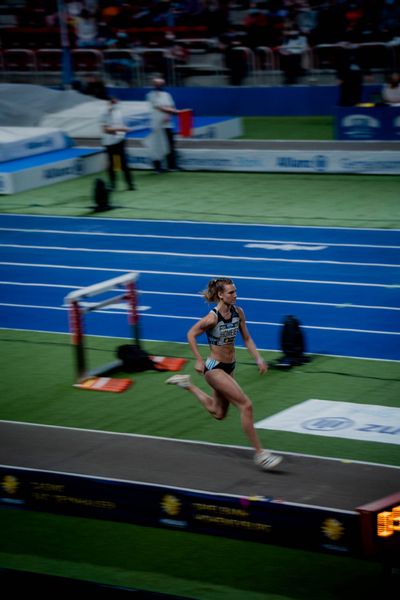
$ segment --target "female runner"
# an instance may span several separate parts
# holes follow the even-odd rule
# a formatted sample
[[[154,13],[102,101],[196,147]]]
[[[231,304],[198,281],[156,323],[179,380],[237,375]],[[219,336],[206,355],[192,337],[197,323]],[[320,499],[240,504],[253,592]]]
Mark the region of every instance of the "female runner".
[[[239,331],[249,352],[256,361],[260,374],[264,374],[268,367],[258,352],[254,342],[249,334],[243,310],[236,305],[236,288],[232,280],[227,278],[212,279],[203,294],[207,302],[215,302],[216,306],[190,329],[187,335],[190,347],[196,359],[195,370],[204,376],[207,382],[213,390],[213,394],[209,395],[193,384],[189,375],[174,375],[165,382],[169,384],[174,384],[191,392],[214,418],[221,420],[225,418],[231,403],[240,411],[242,428],[255,450],[254,460],[257,466],[265,470],[273,469],[281,463],[282,458],[262,448],[254,426],[252,402],[237,383],[233,376],[235,365],[235,342],[236,336]],[[210,348],[209,356],[204,363],[197,344],[197,337],[206,332]]]

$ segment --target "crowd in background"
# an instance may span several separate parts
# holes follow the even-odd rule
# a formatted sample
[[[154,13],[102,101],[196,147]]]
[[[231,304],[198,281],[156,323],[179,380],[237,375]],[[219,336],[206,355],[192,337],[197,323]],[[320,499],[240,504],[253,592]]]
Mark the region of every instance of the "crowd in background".
[[[233,36],[251,49],[260,45],[274,47],[283,43],[288,32],[296,31],[307,40],[308,45],[346,41],[354,43],[372,42],[400,42],[400,2],[396,0],[178,0],[139,0],[135,1],[111,0],[64,0],[73,44],[77,47],[105,47],[120,33],[126,33],[128,43],[134,46],[144,42],[138,29],[151,28],[168,28],[172,31],[177,27],[204,27],[204,36],[225,43]],[[22,0],[18,3],[14,0],[8,10],[14,13],[17,27],[26,28],[58,27],[58,18],[57,0]]]
[[[248,70],[247,58],[234,52],[239,46],[255,51],[260,48],[271,48],[279,57],[279,64],[284,74],[284,83],[288,85],[297,83],[304,73],[304,57],[309,49],[324,44],[339,45],[336,69],[338,78],[345,91],[343,103],[347,103],[348,88],[352,87],[351,97],[359,97],[363,78],[369,72],[358,62],[356,45],[372,42],[400,47],[400,0],[141,0],[133,1],[113,0],[64,0],[63,20],[69,33],[69,42],[72,48],[90,48],[102,50],[122,48],[139,51],[151,48],[162,48],[167,58],[173,61],[174,67],[185,66],[189,59],[187,37],[206,39],[208,51],[223,53],[231,85],[242,85]],[[12,0],[0,9],[0,17],[8,11],[14,15],[14,28],[40,30],[41,43],[46,46],[46,30],[57,30],[60,24],[59,3],[55,0]],[[123,72],[123,58],[109,58],[107,64],[116,62],[123,81],[129,85],[133,67],[130,63]],[[163,62],[161,66],[157,64],[154,69],[168,80],[168,64]],[[388,64],[387,76],[394,67]],[[0,35],[7,25],[1,23]]]

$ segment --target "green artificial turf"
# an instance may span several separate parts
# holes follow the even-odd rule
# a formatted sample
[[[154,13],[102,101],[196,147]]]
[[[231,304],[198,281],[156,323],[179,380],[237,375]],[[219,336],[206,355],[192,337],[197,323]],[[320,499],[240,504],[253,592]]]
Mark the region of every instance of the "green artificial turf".
[[[249,446],[242,432],[237,411],[232,408],[225,422],[215,422],[194,399],[181,389],[165,385],[166,372],[148,371],[131,375],[135,384],[122,394],[88,391],[75,388],[74,358],[69,336],[63,335],[1,330],[0,337],[3,359],[3,376],[0,382],[0,418],[4,419],[92,429],[123,432]],[[312,398],[382,405],[396,407],[400,396],[400,384],[398,363],[316,356],[307,364],[287,372],[271,369],[267,375],[260,376],[247,351],[238,349],[237,379],[253,401],[256,421]],[[325,438],[260,429],[259,434],[264,446],[281,450],[400,465],[400,456],[396,445],[331,438],[326,445]],[[144,348],[152,354],[189,358],[182,372],[192,374],[197,384],[204,389],[208,389],[203,379],[194,372],[194,363],[187,345],[165,343],[143,342]],[[90,367],[108,363],[116,358],[116,349],[124,340],[87,337],[87,353]],[[262,352],[267,360],[275,359],[276,353]]]
[[[243,133],[241,139],[282,140],[334,140],[334,119],[330,116],[320,116],[322,117],[309,116],[279,117],[276,116],[272,117],[242,117]]]
[[[226,222],[261,223],[293,225],[322,226],[396,228],[400,227],[399,176],[338,175],[318,174],[272,174],[188,172],[170,173],[159,176],[150,171],[137,171],[135,175],[138,190],[134,192],[117,191],[110,196],[111,211],[94,213],[93,187],[97,174],[9,196],[3,196],[0,200],[0,212],[45,215],[121,218],[162,219]]]
[[[114,585],[180,595],[201,600],[341,600],[389,598],[390,587],[396,585],[396,579],[388,580],[383,577],[381,565],[347,557],[305,552],[255,543],[181,532],[139,527],[125,524],[2,509],[0,513],[0,526],[2,534],[2,544],[0,552],[0,564],[4,567],[105,583]]]

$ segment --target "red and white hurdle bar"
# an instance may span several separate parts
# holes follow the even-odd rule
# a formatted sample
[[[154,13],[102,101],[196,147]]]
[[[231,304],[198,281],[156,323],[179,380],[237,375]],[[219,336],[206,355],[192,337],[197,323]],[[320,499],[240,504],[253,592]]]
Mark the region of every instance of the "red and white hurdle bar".
[[[114,278],[83,288],[70,292],[65,298],[64,302],[69,307],[69,322],[73,345],[75,349],[76,363],[78,382],[87,378],[103,374],[113,369],[117,368],[121,365],[121,361],[115,361],[88,371],[86,367],[86,358],[84,344],[84,315],[88,313],[122,301],[127,301],[128,305],[128,323],[132,327],[133,339],[138,346],[140,344],[138,311],[136,282],[140,273],[135,272],[131,272],[124,275]],[[125,287],[125,291],[117,296],[86,306],[82,305],[83,300],[106,292],[121,287]]]

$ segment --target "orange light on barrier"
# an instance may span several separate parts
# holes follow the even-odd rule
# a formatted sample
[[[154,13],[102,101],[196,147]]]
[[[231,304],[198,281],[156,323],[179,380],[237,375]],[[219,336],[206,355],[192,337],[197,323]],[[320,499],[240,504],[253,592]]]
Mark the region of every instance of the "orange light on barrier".
[[[192,133],[193,125],[193,111],[190,109],[179,110],[179,134],[183,137],[191,137]]]
[[[400,506],[397,506],[392,509],[393,526],[393,530],[396,531],[400,531]]]
[[[393,512],[385,511],[378,513],[377,518],[377,533],[378,537],[390,537],[393,533]]]

